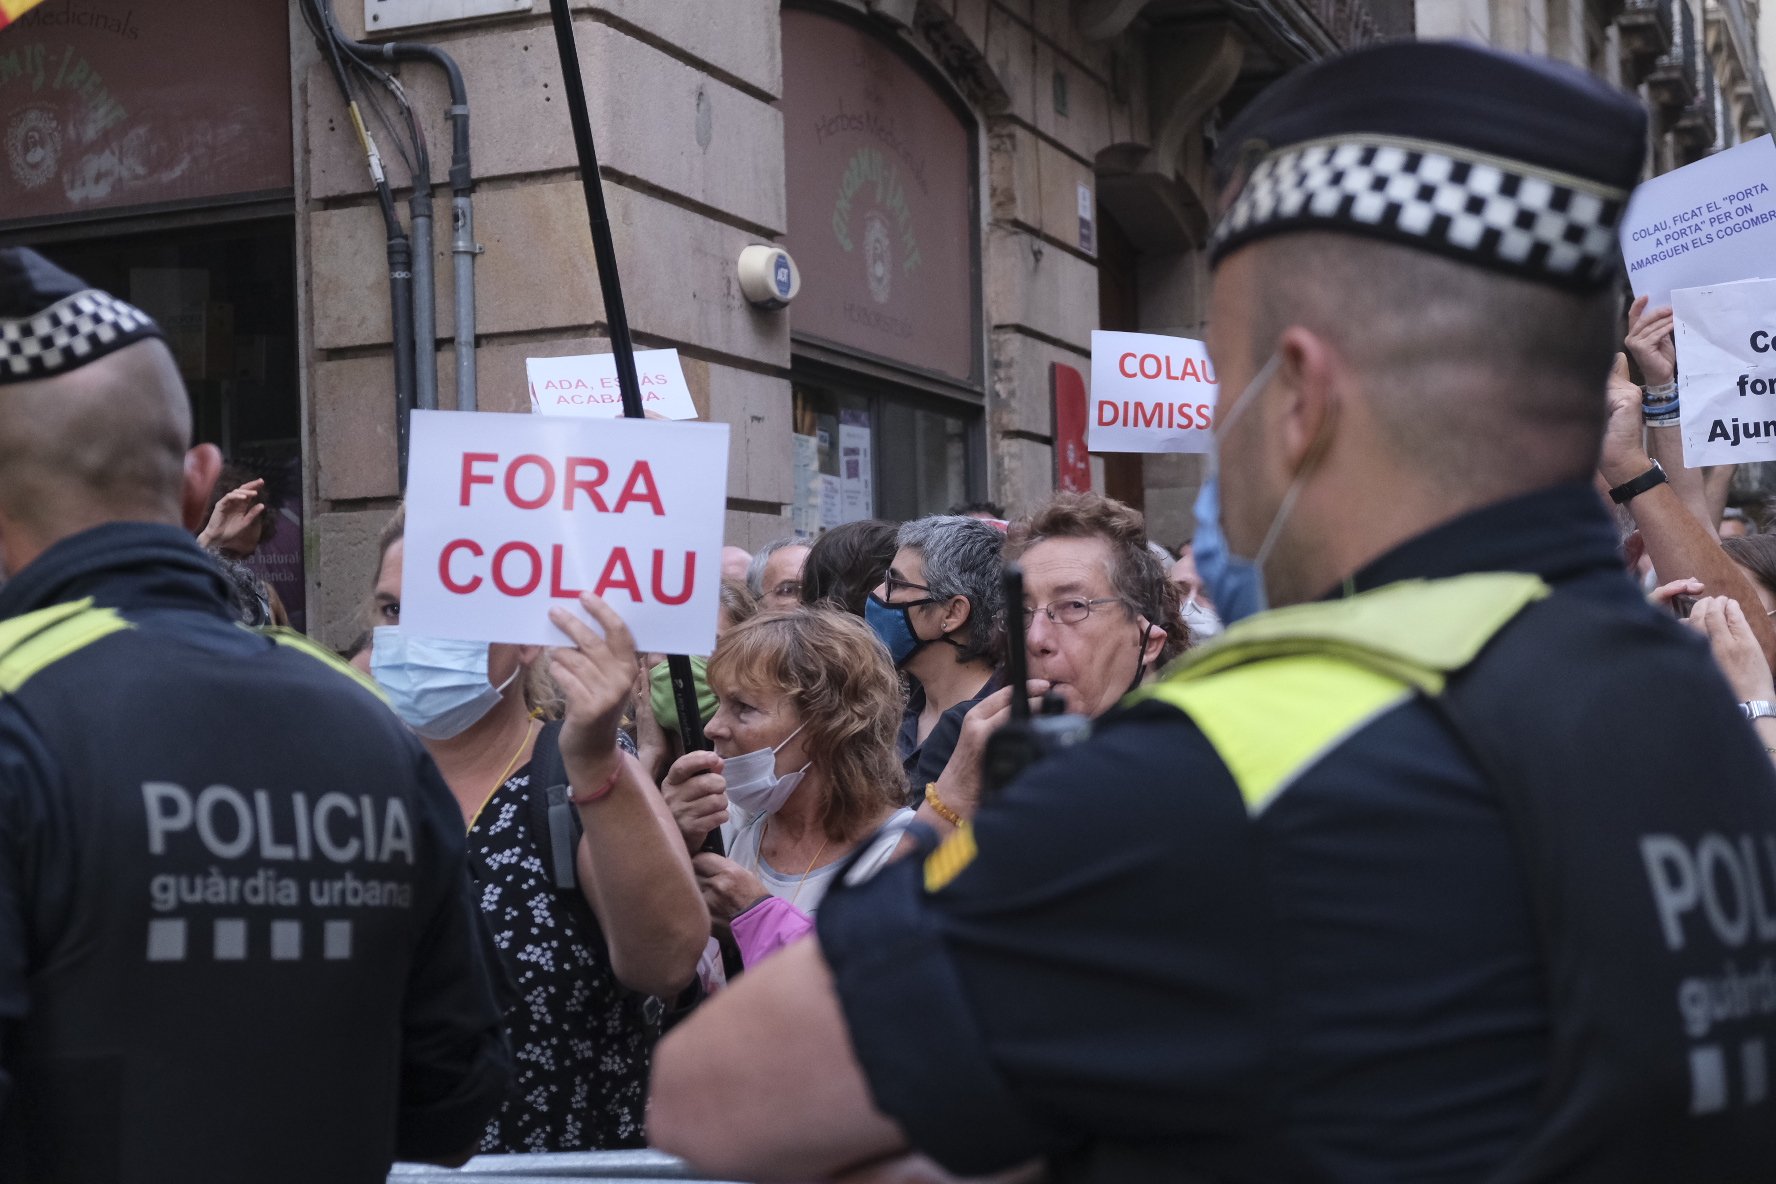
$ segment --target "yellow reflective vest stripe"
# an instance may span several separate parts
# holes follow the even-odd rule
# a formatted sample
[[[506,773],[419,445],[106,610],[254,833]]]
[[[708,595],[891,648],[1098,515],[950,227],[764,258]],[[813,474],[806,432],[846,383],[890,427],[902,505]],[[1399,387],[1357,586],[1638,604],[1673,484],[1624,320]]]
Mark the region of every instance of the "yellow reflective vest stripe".
[[[330,650],[320,645],[296,630],[278,625],[252,630],[270,638],[279,645],[303,653],[351,678],[373,694],[386,704],[386,695],[378,684]]]
[[[1418,694],[1439,695],[1449,676],[1472,662],[1488,642],[1526,606],[1550,594],[1546,584],[1536,576],[1513,573],[1482,573],[1445,579],[1405,581],[1343,599],[1288,607],[1240,622],[1212,643],[1185,656],[1157,684],[1133,693],[1130,702],[1156,698],[1186,713],[1210,741],[1237,784],[1250,814],[1257,815],[1318,761],[1372,721]]]
[[[15,693],[32,677],[54,663],[107,636],[132,627],[114,609],[94,607],[91,597],[83,600],[50,606],[0,624],[0,694]]]

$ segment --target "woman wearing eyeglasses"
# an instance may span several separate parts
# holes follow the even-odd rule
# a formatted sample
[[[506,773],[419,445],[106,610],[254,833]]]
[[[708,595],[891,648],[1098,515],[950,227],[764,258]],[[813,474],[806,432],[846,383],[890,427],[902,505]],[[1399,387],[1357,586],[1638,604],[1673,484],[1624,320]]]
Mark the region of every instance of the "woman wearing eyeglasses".
[[[925,785],[935,780],[951,755],[966,711],[999,687],[1004,643],[1004,609],[1001,583],[1004,534],[990,523],[967,516],[933,516],[902,524],[892,565],[865,605],[865,617],[911,684],[897,743],[912,800],[922,800]]]

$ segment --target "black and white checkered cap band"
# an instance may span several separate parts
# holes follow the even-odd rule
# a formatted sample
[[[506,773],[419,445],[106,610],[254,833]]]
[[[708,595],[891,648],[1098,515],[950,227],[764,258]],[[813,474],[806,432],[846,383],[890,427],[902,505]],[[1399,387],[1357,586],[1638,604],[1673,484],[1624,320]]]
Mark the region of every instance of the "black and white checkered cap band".
[[[1288,146],[1260,160],[1211,239],[1211,256],[1217,260],[1244,242],[1288,228],[1340,228],[1421,246],[1542,281],[1574,287],[1591,287],[1607,281],[1619,263],[1616,229],[1629,195],[1624,191],[1496,158],[1466,155],[1449,146],[1381,137],[1341,137]]]
[[[0,383],[25,381],[53,376],[141,338],[161,335],[158,326],[145,312],[100,290],[90,289],[67,296],[40,312],[16,319],[0,318]]]

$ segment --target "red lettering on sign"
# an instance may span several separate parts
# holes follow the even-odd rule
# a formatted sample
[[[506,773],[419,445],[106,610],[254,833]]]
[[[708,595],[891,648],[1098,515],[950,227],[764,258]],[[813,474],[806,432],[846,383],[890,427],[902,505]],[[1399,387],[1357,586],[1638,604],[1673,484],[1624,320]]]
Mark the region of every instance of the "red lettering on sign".
[[[548,503],[552,499],[555,489],[555,470],[544,457],[534,454],[525,454],[514,459],[506,470],[504,487],[507,498],[516,507],[526,509],[537,509]],[[518,473],[527,465],[537,468],[542,472],[543,482],[540,492],[533,499],[526,499],[519,494],[517,487]]]
[[[1151,354],[1145,354],[1140,357],[1138,366],[1141,377],[1149,379],[1159,378],[1162,373],[1161,359],[1157,355]],[[1152,367],[1149,373],[1149,363]]]
[[[539,586],[543,574],[541,557],[532,545],[521,541],[505,543],[494,552],[491,575],[494,583],[499,591],[509,596],[520,597],[527,596]],[[521,584],[514,583],[507,578],[506,561],[512,554],[521,554],[529,561],[530,571],[527,580]]]
[[[608,466],[597,458],[569,457],[566,462],[567,474],[564,508],[571,511],[574,507],[574,491],[583,492],[596,511],[607,512],[607,507],[598,489],[608,477]],[[582,465],[591,471],[592,476],[580,476]]]
[[[643,597],[626,549],[619,547],[612,551],[594,589],[596,595],[606,597],[610,589],[619,588],[627,591],[632,599],[639,602]]]
[[[1097,414],[1097,426],[1109,427],[1118,425],[1120,417],[1117,404],[1108,400],[1099,403]]]
[[[652,564],[652,591],[655,600],[663,605],[678,605],[686,603],[692,595],[694,588],[695,552],[686,552],[684,557],[683,576],[680,589],[676,594],[668,594],[664,587],[664,570],[665,557],[663,552],[655,549]]]
[[[460,490],[460,505],[469,506],[471,490],[473,485],[482,484],[492,485],[494,480],[493,476],[474,473],[474,466],[478,463],[498,462],[498,454],[486,453],[464,453],[462,460],[462,470]]]
[[[565,565],[564,556],[564,545],[555,543],[551,548],[551,582],[550,593],[553,598],[577,600],[581,594],[579,590],[562,588],[562,573]]]
[[[615,512],[622,513],[631,501],[649,506],[656,515],[663,516],[664,510],[648,462],[644,460],[636,462],[615,504]]]
[[[459,550],[467,551],[471,556],[478,558],[484,554],[483,549],[474,541],[467,539],[457,539],[447,544],[440,553],[439,564],[439,572],[441,583],[447,591],[457,594],[468,594],[473,592],[482,584],[482,578],[478,575],[471,576],[468,580],[460,583],[453,579],[450,567],[450,563],[454,553]]]
[[[1122,354],[1118,360],[1118,370],[1126,378],[1137,378],[1137,373],[1129,368],[1129,364],[1136,356],[1133,352]]]

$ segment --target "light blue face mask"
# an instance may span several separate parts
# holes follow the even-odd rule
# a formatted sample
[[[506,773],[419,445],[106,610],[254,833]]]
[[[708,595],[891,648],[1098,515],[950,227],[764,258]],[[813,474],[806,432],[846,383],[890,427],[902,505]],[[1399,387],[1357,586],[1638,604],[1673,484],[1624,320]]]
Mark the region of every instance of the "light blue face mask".
[[[487,643],[415,636],[394,627],[379,627],[373,630],[372,672],[398,716],[419,736],[438,741],[456,737],[482,718],[500,702],[504,692],[516,679],[522,666],[497,688],[490,684]]]
[[[1210,447],[1209,472],[1195,504],[1196,531],[1191,548],[1201,578],[1224,626],[1268,610],[1269,603],[1262,570],[1304,485],[1309,466],[1304,466],[1291,482],[1254,558],[1249,559],[1232,554],[1223,530],[1220,502],[1218,445]],[[1230,426],[1274,376],[1282,358],[1274,352],[1249,383],[1217,419],[1216,437]]]

